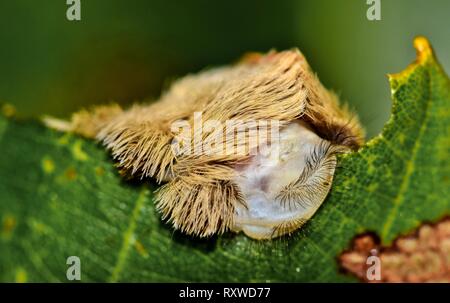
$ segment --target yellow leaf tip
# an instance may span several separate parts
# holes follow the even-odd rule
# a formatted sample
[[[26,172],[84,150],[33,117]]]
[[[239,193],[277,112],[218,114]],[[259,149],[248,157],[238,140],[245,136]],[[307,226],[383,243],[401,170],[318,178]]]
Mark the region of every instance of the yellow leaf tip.
[[[417,59],[418,63],[426,61],[426,59],[432,56],[433,55],[433,51],[428,39],[423,36],[417,36],[414,40],[414,48],[416,49]]]
[[[404,70],[398,73],[388,74],[388,77],[391,84],[391,89],[395,89],[398,85],[398,81],[409,76],[416,66],[421,65],[427,62],[431,58],[433,58],[433,50],[430,43],[426,37],[422,36],[417,36],[414,40],[413,44],[416,51],[416,60],[411,64]]]

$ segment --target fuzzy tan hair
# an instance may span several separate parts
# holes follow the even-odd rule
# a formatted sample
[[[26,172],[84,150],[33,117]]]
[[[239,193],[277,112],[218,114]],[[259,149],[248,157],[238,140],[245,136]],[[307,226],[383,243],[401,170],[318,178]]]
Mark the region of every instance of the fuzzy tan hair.
[[[237,185],[232,181],[236,173],[234,167],[248,160],[249,155],[221,153],[210,155],[186,155],[176,156],[171,149],[171,143],[174,138],[171,128],[172,123],[183,118],[193,124],[193,112],[202,112],[204,120],[212,119],[224,122],[229,119],[242,120],[279,120],[288,123],[298,118],[306,121],[318,135],[336,145],[355,149],[362,143],[363,133],[358,121],[345,106],[340,105],[336,96],[324,88],[308,65],[303,55],[297,50],[247,56],[236,65],[218,68],[187,76],[177,81],[156,103],[136,105],[125,111],[116,105],[99,107],[74,114],[71,125],[71,130],[82,135],[100,140],[112,153],[122,170],[128,174],[142,178],[153,177],[159,182],[168,181],[157,192],[156,205],[163,217],[172,223],[174,227],[192,235],[205,236],[224,232],[232,226],[236,203],[245,203]],[[204,142],[215,141],[217,132],[202,134]],[[236,145],[235,140],[224,142],[226,147]],[[226,136],[228,130],[224,128],[225,138],[234,136]]]

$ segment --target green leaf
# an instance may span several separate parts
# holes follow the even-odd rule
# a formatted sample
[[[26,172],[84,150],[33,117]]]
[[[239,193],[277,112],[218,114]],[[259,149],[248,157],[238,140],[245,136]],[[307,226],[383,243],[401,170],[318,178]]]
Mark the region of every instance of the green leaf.
[[[450,164],[448,160],[450,149],[450,81],[437,62],[427,41],[423,38],[416,38],[415,43],[418,54],[417,61],[401,73],[389,77],[393,100],[392,116],[380,135],[370,141],[358,152],[341,157],[331,193],[316,215],[297,233],[289,238],[260,243],[241,235],[229,234],[205,240],[194,239],[180,234],[162,222],[153,205],[152,192],[156,185],[129,183],[119,176],[110,157],[101,146],[78,137],[49,130],[37,123],[0,118],[0,231],[0,281],[66,281],[66,259],[70,256],[81,257],[81,281],[355,281],[352,277],[340,273],[336,257],[346,249],[355,235],[365,231],[372,231],[379,234],[384,244],[388,244],[399,235],[409,232],[425,221],[436,220],[450,212]]]

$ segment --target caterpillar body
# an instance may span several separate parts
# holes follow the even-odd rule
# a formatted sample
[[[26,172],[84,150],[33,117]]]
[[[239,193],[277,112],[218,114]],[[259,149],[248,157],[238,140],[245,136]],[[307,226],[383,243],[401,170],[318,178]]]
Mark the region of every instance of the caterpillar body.
[[[69,131],[98,140],[112,153],[123,173],[142,178],[153,178],[163,185],[157,190],[156,205],[163,218],[184,233],[204,237],[228,231],[243,232],[254,239],[268,239],[293,232],[311,218],[324,200],[331,186],[336,163],[336,154],[357,149],[363,143],[363,131],[356,116],[340,103],[336,95],[324,88],[309,66],[304,56],[297,49],[279,52],[272,51],[264,55],[254,54],[245,57],[236,64],[208,70],[182,78],[174,83],[156,102],[148,104],[135,104],[125,111],[117,105],[100,106],[75,113],[70,121],[64,122],[51,118],[46,120],[47,124],[59,130]],[[214,121],[214,126],[198,130],[199,116],[203,126],[209,121]],[[278,129],[262,127],[261,121],[276,124]],[[174,143],[177,143],[178,151],[174,152]],[[230,120],[236,123],[228,128]],[[180,125],[185,128],[180,134]]]

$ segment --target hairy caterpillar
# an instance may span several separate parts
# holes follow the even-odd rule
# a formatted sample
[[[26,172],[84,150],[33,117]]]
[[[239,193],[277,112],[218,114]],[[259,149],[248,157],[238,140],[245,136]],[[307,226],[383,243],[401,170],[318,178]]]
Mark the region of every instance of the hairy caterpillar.
[[[260,55],[252,54],[234,65],[207,70],[194,75],[189,75],[175,82],[156,103],[135,105],[124,111],[117,105],[101,106],[74,114],[69,123],[50,118],[46,120],[47,124],[60,130],[71,131],[101,141],[118,162],[120,169],[126,174],[143,178],[151,177],[163,184],[157,192],[156,205],[163,218],[171,222],[174,227],[188,234],[204,237],[230,230],[243,233],[255,239],[270,239],[296,230],[312,216],[324,200],[330,188],[336,164],[336,153],[357,149],[362,144],[363,132],[357,119],[345,106],[340,105],[336,96],[324,88],[310,68],[303,55],[297,49]],[[172,144],[181,138],[174,128],[178,121],[183,121],[188,130],[184,134],[201,140],[183,142],[184,151],[201,150],[207,145],[211,152],[189,153],[175,153]],[[261,125],[257,123],[246,125],[245,121],[276,121],[279,126],[275,140],[271,135],[273,130],[261,135]],[[201,120],[219,122],[207,131],[195,129],[196,113],[201,113]],[[228,119],[246,127],[229,129],[225,125]],[[243,148],[240,152],[222,152],[228,148]],[[236,134],[240,136],[246,140],[236,140]]]

